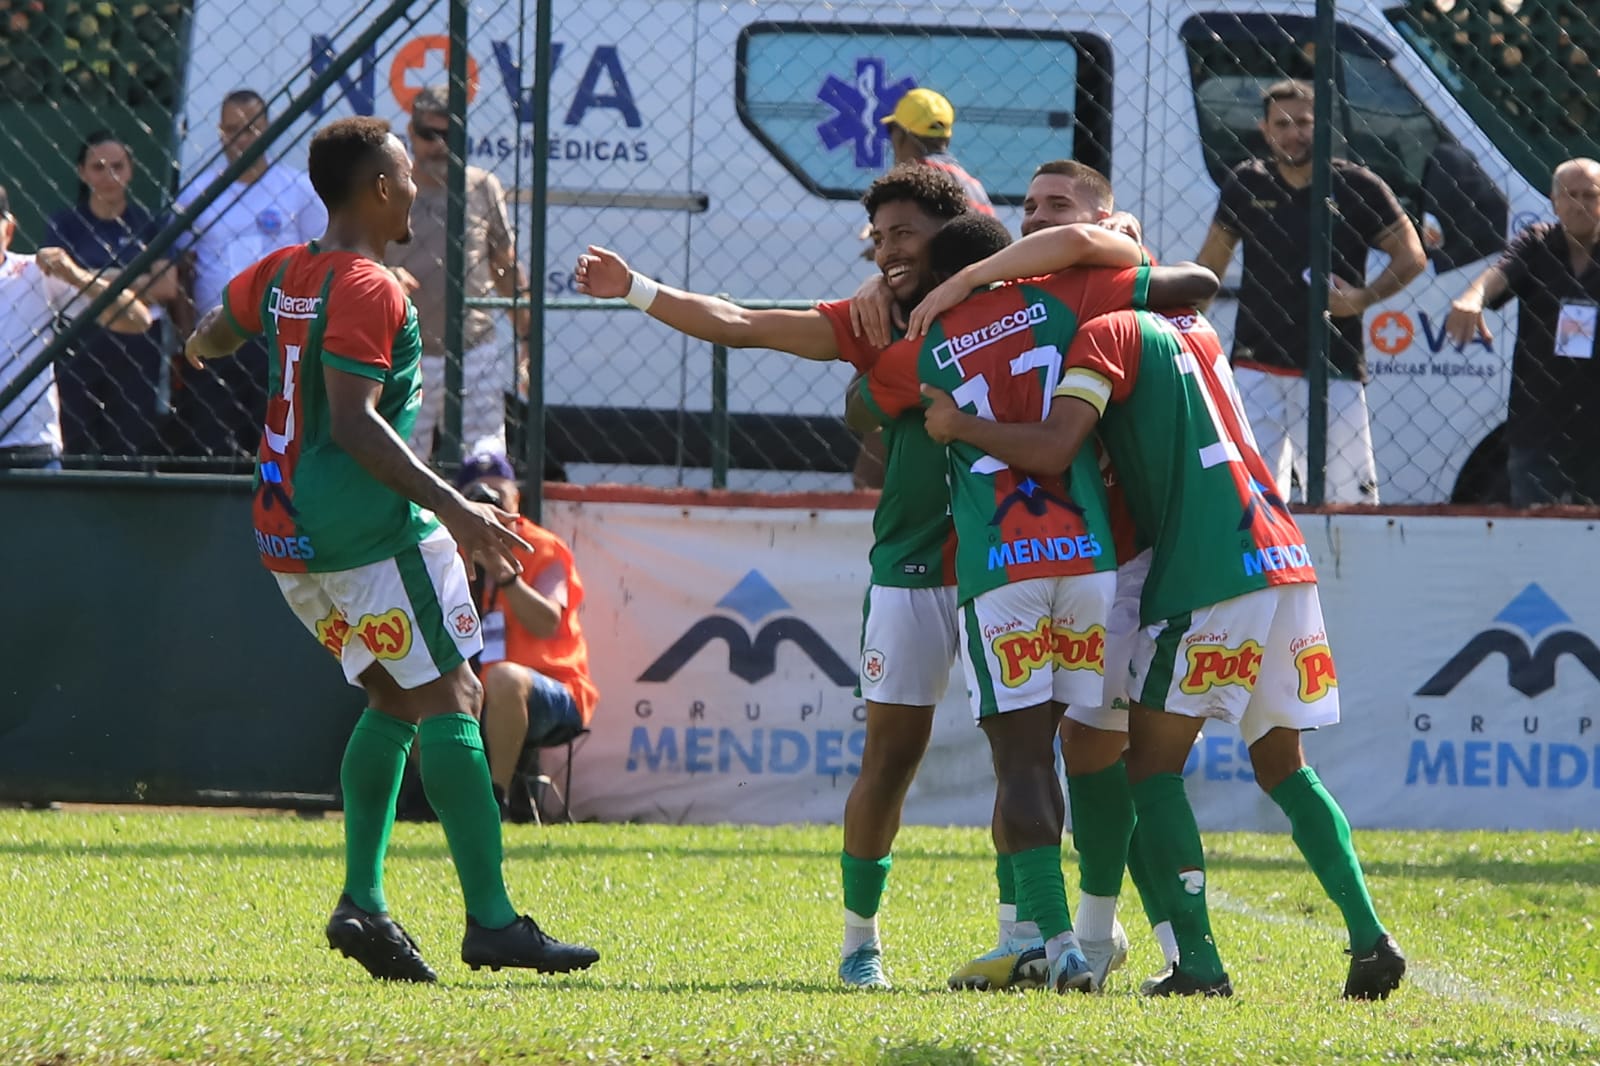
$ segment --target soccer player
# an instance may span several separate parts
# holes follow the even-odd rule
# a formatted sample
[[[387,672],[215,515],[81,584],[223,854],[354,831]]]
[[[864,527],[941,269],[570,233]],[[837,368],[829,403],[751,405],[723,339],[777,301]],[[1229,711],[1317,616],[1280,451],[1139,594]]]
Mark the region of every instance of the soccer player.
[[[1238,724],[1248,745],[1257,782],[1288,816],[1297,846],[1347,922],[1352,958],[1343,995],[1357,999],[1385,998],[1401,982],[1406,960],[1375,914],[1341,809],[1305,761],[1299,732],[1338,722],[1337,681],[1308,550],[1257,449],[1218,339],[1203,315],[1120,311],[1086,323],[1073,343],[1050,410],[1042,423],[999,425],[959,411],[956,397],[933,392],[926,420],[930,434],[1034,471],[1058,471],[1080,461],[1082,443],[1096,430],[1119,473],[1134,521],[1154,546],[1132,658],[1129,766],[1145,854],[1179,944],[1179,963],[1146,994],[1228,996],[1233,990],[1213,941],[1206,909],[1204,851],[1182,780],[1183,763],[1205,718]]]
[[[861,770],[846,801],[841,869],[845,913],[839,977],[851,987],[887,988],[877,916],[889,872],[904,799],[930,738],[934,706],[942,699],[956,652],[956,614],[948,492],[944,489],[945,449],[927,439],[917,411],[884,425],[887,459],[884,489],[874,515],[870,581],[865,604],[860,682],[867,713]],[[615,252],[592,247],[579,260],[575,271],[580,291],[599,297],[624,297],[661,322],[697,338],[736,347],[763,347],[818,361],[842,359],[866,371],[879,353],[852,330],[849,300],[827,302],[805,311],[743,309],[724,300],[665,287],[636,273]],[[891,296],[908,311],[934,286],[928,243],[949,220],[968,213],[965,195],[956,180],[934,168],[902,164],[873,182],[864,197],[878,267]],[[1089,262],[1100,246],[1086,240],[1073,251]]]
[[[996,848],[1012,867],[1018,901],[1042,936],[1050,981],[1057,990],[1097,991],[1112,953],[1109,915],[1100,964],[1092,966],[1073,932],[1059,859],[1064,803],[1054,771],[1053,742],[1064,706],[1102,708],[1105,630],[1114,594],[1116,564],[1104,480],[1093,453],[1086,453],[1070,471],[1042,479],[959,442],[950,448],[947,471],[957,538],[956,567],[962,614],[962,659],[973,711],[991,745],[997,779]],[[1171,302],[1204,298],[1215,291],[1216,277],[1198,267],[1063,272],[977,295],[935,320],[931,318],[963,296],[1005,276],[1043,273],[1028,269],[1093,233],[1121,247],[1125,267],[1140,264],[1143,255],[1134,241],[1094,226],[1073,226],[1036,233],[979,264],[953,272],[910,317],[908,338],[929,334],[917,353],[902,343],[888,348],[858,388],[858,400],[884,421],[921,407],[920,382],[941,386],[985,419],[1038,421],[1048,411],[1062,359],[1079,319],[1153,298]],[[1109,774],[1092,776],[1098,828],[1094,841],[1079,840],[1086,868],[1106,863],[1119,885],[1134,821],[1133,803],[1117,747]],[[1002,249],[1010,239],[998,222],[971,216],[950,222],[934,240],[934,269],[943,273],[939,246],[965,229],[989,230]]]
[[[257,549],[298,619],[340,660],[346,679],[364,689],[369,706],[355,726],[340,769],[345,809],[346,876],[343,894],[326,928],[328,943],[379,979],[430,982],[437,978],[411,937],[389,915],[383,889],[383,863],[406,756],[417,741],[424,787],[444,829],[468,915],[460,957],[473,968],[525,967],[553,973],[585,968],[599,959],[595,950],[554,940],[512,907],[502,877],[500,822],[477,720],[483,690],[466,662],[483,644],[459,549],[500,573],[519,570],[513,549],[529,547],[506,528],[513,516],[468,500],[422,465],[405,444],[419,403],[421,345],[416,313],[382,260],[387,244],[410,239],[411,160],[386,123],[369,117],[336,121],[314,134],[309,149],[310,180],[330,215],[323,238],[274,252],[234,277],[186,343],[186,357],[195,366],[231,353],[250,337],[263,335],[272,354],[269,402],[257,465],[254,519]]]

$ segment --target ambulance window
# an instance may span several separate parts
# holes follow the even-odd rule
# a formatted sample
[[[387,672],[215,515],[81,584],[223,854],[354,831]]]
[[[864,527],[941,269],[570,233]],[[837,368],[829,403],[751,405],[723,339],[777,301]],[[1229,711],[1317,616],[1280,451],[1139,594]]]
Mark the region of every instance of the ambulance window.
[[[1386,181],[1409,213],[1420,222],[1424,247],[1440,271],[1484,258],[1502,248],[1508,210],[1505,195],[1393,71],[1386,45],[1343,23],[1337,28],[1333,155],[1366,165]],[[1190,17],[1179,30],[1187,50],[1207,171],[1219,185],[1238,162],[1267,155],[1259,127],[1262,90],[1283,78],[1311,79],[1313,72],[1312,20],[1304,17],[1245,14],[1210,14]]]
[[[1219,184],[1237,162],[1267,154],[1257,124],[1261,116],[1260,92],[1272,83],[1287,78],[1310,79],[1314,70],[1313,19],[1295,16],[1209,14],[1189,18],[1179,32],[1186,46],[1208,172]],[[1340,61],[1335,73],[1340,92],[1334,107],[1333,154],[1367,166],[1385,180],[1412,213],[1420,213],[1425,172],[1437,146],[1454,142],[1389,66],[1390,54],[1384,45],[1349,25],[1340,25],[1335,39]]]
[[[904,93],[915,86],[933,89],[949,99],[956,114],[949,150],[999,204],[1020,204],[1038,162],[1069,157],[1109,173],[1111,64],[1106,41],[1081,33],[761,21],[742,30],[737,45],[736,108],[745,127],[789,172],[813,193],[835,199],[855,199],[893,163],[884,120]]]

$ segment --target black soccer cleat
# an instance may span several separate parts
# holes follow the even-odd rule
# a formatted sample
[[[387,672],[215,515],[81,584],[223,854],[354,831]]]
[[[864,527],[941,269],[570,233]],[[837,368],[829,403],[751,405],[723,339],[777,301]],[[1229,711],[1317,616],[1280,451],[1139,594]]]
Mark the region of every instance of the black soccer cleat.
[[[1152,997],[1193,996],[1227,998],[1233,995],[1231,983],[1225,972],[1216,982],[1203,982],[1180,969],[1173,967],[1160,980],[1142,985],[1140,990],[1142,994]]]
[[[360,908],[345,894],[341,898],[326,927],[326,934],[330,948],[341,952],[345,957],[355,959],[375,978],[381,980],[431,983],[437,980],[436,972],[422,959],[417,944],[403,928],[386,913],[373,914]]]
[[[475,971],[486,966],[496,972],[503,967],[532,969],[544,973],[563,973],[585,969],[599,960],[599,952],[587,946],[561,942],[543,932],[530,916],[521,916],[504,929],[489,929],[480,925],[469,915],[461,952],[462,961]]]
[[[1352,956],[1343,994],[1343,998],[1359,1000],[1385,1000],[1400,984],[1406,969],[1406,960],[1394,938],[1386,932],[1366,955],[1357,956],[1351,951]]]

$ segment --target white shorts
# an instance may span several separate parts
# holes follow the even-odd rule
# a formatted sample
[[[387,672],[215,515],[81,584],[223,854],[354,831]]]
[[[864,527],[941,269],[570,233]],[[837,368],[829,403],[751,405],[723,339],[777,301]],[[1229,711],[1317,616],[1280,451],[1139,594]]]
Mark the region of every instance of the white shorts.
[[[1100,705],[1069,704],[1064,716],[1084,725],[1104,731],[1126,733],[1128,729],[1128,686],[1134,642],[1137,635],[1142,590],[1151,565],[1152,552],[1148,549],[1117,568],[1115,597],[1109,615],[1105,640],[1104,698]]]
[[[1306,379],[1297,375],[1275,374],[1240,366],[1234,370],[1235,380],[1261,454],[1273,476],[1281,499],[1290,500],[1291,476],[1297,477],[1303,491],[1307,483],[1307,441],[1309,386]],[[1324,489],[1325,503],[1379,504],[1378,480],[1364,388],[1360,382],[1344,379],[1328,380],[1328,417]]]
[[[1098,707],[1105,702],[1104,676],[1106,628],[1117,585],[1114,570],[1084,575],[1029,579],[986,591],[962,606],[961,657],[973,713],[978,720],[1050,702]]]
[[[462,447],[464,456],[487,451],[501,453],[505,451],[505,394],[515,386],[513,357],[492,341],[465,351],[462,361],[463,382],[462,403]],[[421,360],[423,373],[422,400],[409,442],[413,451],[424,460],[430,458],[436,429],[442,429],[444,395],[445,357],[426,354]]]
[[[389,559],[350,570],[318,573],[274,573],[282,594],[300,621],[341,663],[347,681],[360,687],[360,675],[376,662],[404,689],[413,689],[443,676],[483,649],[480,624],[470,592],[466,570],[451,536],[439,528],[415,547]]]
[[[912,589],[870,585],[864,601],[859,690],[864,699],[878,703],[932,708],[944,697],[956,652],[957,630],[957,600],[954,586]]]
[[[1304,583],[1265,588],[1140,629],[1135,642],[1129,692],[1138,704],[1170,713],[1237,724],[1247,745],[1253,744],[1274,727],[1307,731],[1339,721],[1337,678],[1328,643],[1316,584]]]

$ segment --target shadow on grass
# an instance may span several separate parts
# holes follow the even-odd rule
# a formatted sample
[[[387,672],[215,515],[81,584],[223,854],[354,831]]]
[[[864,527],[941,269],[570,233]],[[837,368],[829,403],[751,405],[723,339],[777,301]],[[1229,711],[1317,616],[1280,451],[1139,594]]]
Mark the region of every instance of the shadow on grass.
[[[198,858],[260,859],[343,859],[343,844],[331,838],[328,844],[184,843],[180,841],[154,841],[87,845],[38,841],[0,843],[0,856],[67,858],[150,859]],[[789,859],[838,863],[838,849],[763,847],[676,847],[658,844],[647,846],[586,843],[580,840],[534,841],[519,840],[520,833],[507,835],[504,851],[507,860],[561,859],[606,856],[641,858],[646,851],[666,859]],[[911,848],[895,850],[898,861],[967,862],[993,863],[981,853],[938,851]],[[398,843],[390,845],[389,857],[432,859],[446,859],[450,856],[441,834],[437,843]]]
[[[1362,869],[1367,877],[1405,879],[1481,880],[1502,884],[1545,884],[1580,883],[1589,886],[1600,880],[1600,862],[1531,862],[1498,860],[1492,857],[1463,852],[1426,863],[1362,860]],[[1281,856],[1241,855],[1208,847],[1206,857],[1208,869],[1286,873],[1310,872],[1304,860],[1297,851]]]
[[[155,988],[164,987],[190,987],[195,988],[248,985],[253,986],[269,986],[283,983],[268,979],[253,979],[225,976],[192,977],[135,975],[106,975],[102,976],[16,973],[0,973],[0,984],[11,985],[49,987],[84,987],[130,986]]]
[[[986,1061],[975,1052],[966,1048],[924,1044],[911,1044],[886,1049],[877,1062],[882,1066],[981,1066]]]

